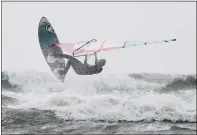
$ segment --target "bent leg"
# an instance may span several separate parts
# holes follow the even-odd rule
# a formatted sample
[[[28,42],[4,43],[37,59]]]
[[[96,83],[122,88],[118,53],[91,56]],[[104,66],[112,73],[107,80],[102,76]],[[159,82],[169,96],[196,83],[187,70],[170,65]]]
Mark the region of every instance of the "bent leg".
[[[88,67],[83,63],[77,59],[69,55],[65,54],[59,54],[55,53],[55,56],[58,57],[69,59],[68,60],[66,67],[64,71],[64,73],[65,75],[68,71],[70,67],[71,65],[72,67],[77,74],[80,75],[86,75],[89,69],[90,68],[86,68]]]
[[[59,71],[60,74],[65,74],[63,75],[67,74],[68,71],[71,65],[71,63],[69,59],[65,67],[64,71]]]
[[[95,59],[95,66],[98,62],[97,53],[96,52],[94,53]]]
[[[67,73],[71,65],[71,63],[69,59],[65,68],[64,73],[65,75]]]
[[[88,65],[87,62],[87,55],[85,55],[84,64],[87,65]]]

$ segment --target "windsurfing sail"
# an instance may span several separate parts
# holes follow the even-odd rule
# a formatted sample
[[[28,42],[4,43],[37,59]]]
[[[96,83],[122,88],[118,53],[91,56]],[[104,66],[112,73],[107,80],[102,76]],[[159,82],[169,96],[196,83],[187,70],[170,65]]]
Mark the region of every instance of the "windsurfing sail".
[[[132,47],[136,46],[152,44],[161,43],[166,43],[176,41],[176,39],[163,40],[151,41],[142,42],[138,41],[132,41],[116,42],[112,42],[105,40],[107,41],[98,41],[95,39],[88,41],[82,41],[74,43],[59,43],[55,45],[59,46],[65,53],[73,54],[72,55],[76,57],[81,56],[83,56],[87,54],[91,54],[97,52],[106,51],[115,50],[123,48]]]

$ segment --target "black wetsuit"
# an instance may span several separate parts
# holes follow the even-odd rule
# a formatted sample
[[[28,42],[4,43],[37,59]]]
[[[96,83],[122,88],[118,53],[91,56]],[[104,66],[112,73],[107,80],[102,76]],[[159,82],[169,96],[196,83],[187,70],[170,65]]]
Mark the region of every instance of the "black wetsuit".
[[[62,72],[65,74],[67,73],[70,67],[71,66],[72,66],[75,72],[79,75],[89,75],[96,74],[100,73],[103,69],[103,68],[98,66],[97,63],[98,61],[96,55],[95,58],[95,65],[89,65],[87,62],[87,57],[86,55],[85,59],[84,63],[83,63],[77,59],[69,55],[63,54],[56,54],[56,52],[54,56],[62,57],[68,59],[68,61],[64,71]]]

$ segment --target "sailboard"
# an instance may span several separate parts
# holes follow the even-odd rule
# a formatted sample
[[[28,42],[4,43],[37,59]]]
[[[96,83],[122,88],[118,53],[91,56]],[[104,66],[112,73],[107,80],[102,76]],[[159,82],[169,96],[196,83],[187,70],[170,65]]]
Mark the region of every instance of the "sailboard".
[[[59,71],[63,71],[65,67],[65,62],[64,58],[53,57],[53,53],[55,52],[56,53],[63,54],[63,52],[61,48],[55,45],[60,43],[55,32],[49,21],[44,17],[42,17],[39,23],[38,30],[38,36],[41,50],[48,65],[53,73],[56,77],[57,78],[63,82],[65,77],[65,74]]]
[[[64,82],[65,77],[66,73],[61,72],[65,70],[65,64],[66,66],[68,59],[67,61],[63,58],[58,57],[54,57],[54,53],[62,54],[66,54],[70,55],[74,57],[79,57],[87,55],[91,55],[91,54],[100,52],[105,51],[117,50],[123,48],[132,47],[136,46],[152,44],[161,43],[167,43],[176,41],[176,39],[161,40],[151,41],[143,41],[145,42],[137,41],[133,41],[113,42],[105,40],[103,41],[98,41],[94,39],[87,41],[83,41],[72,43],[60,43],[56,34],[53,28],[48,20],[44,17],[42,17],[39,23],[38,30],[38,36],[41,50],[48,65],[53,73],[56,77],[57,78],[63,82]]]

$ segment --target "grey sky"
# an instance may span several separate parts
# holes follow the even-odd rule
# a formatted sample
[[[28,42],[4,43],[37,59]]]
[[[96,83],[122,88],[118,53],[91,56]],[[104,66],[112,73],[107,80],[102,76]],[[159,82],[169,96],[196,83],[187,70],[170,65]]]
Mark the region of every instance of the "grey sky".
[[[2,10],[2,41],[2,64],[3,70],[34,70],[51,72],[43,57],[40,48],[38,40],[38,23],[42,16],[45,16],[51,23],[59,38],[60,42],[74,42],[82,40],[89,40],[93,38],[100,40],[123,41],[123,40],[138,41],[166,39],[176,38],[177,42],[168,44],[158,45],[153,45],[140,47],[136,47],[103,53],[99,55],[107,60],[107,64],[104,70],[104,73],[120,73],[143,72],[177,73],[196,73],[196,6],[195,2],[146,2],[142,3],[130,2],[126,3],[98,2],[70,3],[72,2],[52,3],[32,3],[28,2],[24,3],[7,3],[3,3]]]

